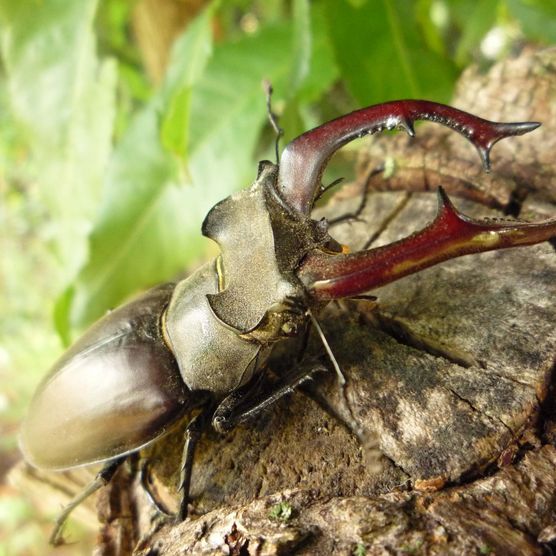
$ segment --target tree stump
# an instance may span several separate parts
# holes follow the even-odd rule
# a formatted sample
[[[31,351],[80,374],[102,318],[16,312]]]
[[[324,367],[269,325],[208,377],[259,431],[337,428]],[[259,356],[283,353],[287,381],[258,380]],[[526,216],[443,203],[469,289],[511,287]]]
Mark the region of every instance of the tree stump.
[[[156,524],[155,511],[140,484],[139,474],[124,467],[98,498],[102,527],[96,555],[259,554],[541,554],[556,543],[556,405],[553,398],[556,343],[556,252],[548,244],[455,259],[372,292],[379,300],[333,303],[321,314],[321,324],[348,381],[342,390],[333,373],[317,375],[311,385],[283,400],[249,426],[241,426],[222,438],[210,431],[200,443],[194,466],[190,519],[180,524]],[[389,243],[419,229],[434,217],[437,202],[430,191],[443,184],[463,212],[476,216],[510,215],[538,219],[556,216],[556,50],[527,53],[495,66],[485,76],[472,68],[463,75],[453,104],[493,120],[540,120],[544,127],[529,136],[504,141],[493,150],[493,174],[482,174],[477,154],[458,136],[430,123],[420,126],[413,142],[402,136],[375,138],[359,157],[357,183],[342,189],[318,214],[329,218],[354,211],[365,193],[367,205],[358,219],[342,222],[331,233],[356,251],[369,242],[374,246]],[[183,430],[177,430],[145,452],[157,496],[170,508],[176,503],[174,488],[181,453]],[[274,358],[270,366],[276,374],[292,364],[292,350],[283,349]],[[322,346],[311,340],[309,351],[322,357]],[[386,170],[368,179],[373,169],[386,160]]]

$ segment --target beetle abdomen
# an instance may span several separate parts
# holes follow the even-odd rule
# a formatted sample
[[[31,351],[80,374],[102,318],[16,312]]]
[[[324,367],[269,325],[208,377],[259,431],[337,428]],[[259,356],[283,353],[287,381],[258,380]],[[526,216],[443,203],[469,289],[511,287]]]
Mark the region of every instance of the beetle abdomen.
[[[137,299],[110,313],[93,326],[56,364],[37,391],[22,430],[21,447],[27,461],[40,468],[59,469],[106,460],[138,449],[161,435],[193,405],[191,394],[182,380],[175,359],[163,341],[160,329],[160,317],[174,289],[175,284],[167,284],[149,291]]]

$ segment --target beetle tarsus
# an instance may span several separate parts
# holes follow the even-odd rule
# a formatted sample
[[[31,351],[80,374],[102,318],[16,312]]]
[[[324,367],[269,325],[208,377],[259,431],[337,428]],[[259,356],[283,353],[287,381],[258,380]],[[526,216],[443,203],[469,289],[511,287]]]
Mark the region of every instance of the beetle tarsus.
[[[368,194],[371,184],[371,179],[375,176],[385,171],[385,166],[381,164],[370,171],[367,176],[363,185],[361,195],[361,199],[358,206],[354,212],[344,214],[327,221],[330,228],[347,220],[359,220],[361,215],[366,207],[368,199]]]

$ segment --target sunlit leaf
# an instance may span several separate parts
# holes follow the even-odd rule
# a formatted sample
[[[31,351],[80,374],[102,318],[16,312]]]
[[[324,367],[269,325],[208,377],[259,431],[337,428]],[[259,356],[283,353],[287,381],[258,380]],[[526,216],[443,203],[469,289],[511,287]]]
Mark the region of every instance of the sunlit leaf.
[[[202,74],[212,53],[212,36],[211,19],[214,11],[211,6],[192,22],[187,32],[183,34],[174,46],[168,74],[165,85],[165,90],[169,91],[170,99],[162,121],[161,130],[161,140],[164,147],[170,152],[181,157],[182,163],[186,163],[189,133],[191,89]]]
[[[370,2],[356,7],[346,0],[327,0],[326,5],[329,31],[343,78],[349,90],[361,105],[411,96],[430,98],[436,100],[447,100],[455,78],[455,69],[449,61],[430,51],[419,34],[412,15],[414,6],[410,0],[386,0]]]
[[[339,74],[334,55],[334,52],[328,31],[323,3],[311,4],[310,21],[311,44],[308,68],[303,80],[299,84],[296,93],[298,100],[302,103],[314,102],[320,98],[324,92],[328,91],[333,83],[337,78]]]
[[[552,43],[556,42],[556,2],[553,0],[506,0],[510,12],[519,22],[525,34],[532,39],[547,43]]]
[[[14,117],[25,132],[41,194],[54,222],[50,232],[67,279],[73,275],[86,256],[86,236],[100,196],[100,186],[111,146],[116,71],[113,61],[99,62],[96,55],[93,27],[97,0],[30,2],[0,1],[0,11],[2,50],[9,82],[10,102]],[[71,210],[67,209],[71,199]]]
[[[309,103],[317,101],[331,86],[339,74],[329,36],[322,4],[312,4],[309,12],[305,12],[303,6],[307,7],[306,2],[298,2],[301,8],[297,7],[301,14],[294,13],[293,74],[287,92],[287,102],[285,110],[281,116],[280,124],[284,130],[284,138],[286,142],[315,125],[315,122],[309,122],[302,111]],[[305,39],[298,38],[302,34],[306,35]]]

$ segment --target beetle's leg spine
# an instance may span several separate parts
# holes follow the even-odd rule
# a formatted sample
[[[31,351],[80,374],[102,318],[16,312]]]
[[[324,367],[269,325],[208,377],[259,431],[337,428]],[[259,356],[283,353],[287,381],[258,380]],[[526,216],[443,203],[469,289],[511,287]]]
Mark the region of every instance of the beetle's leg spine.
[[[255,417],[285,396],[292,393],[299,387],[310,380],[315,373],[328,371],[326,367],[319,363],[304,363],[294,367],[269,391],[264,391],[260,394],[255,395],[248,389],[244,390],[245,394],[236,396],[237,391],[232,393],[221,402],[214,413],[213,426],[218,433],[227,433],[236,426]]]

